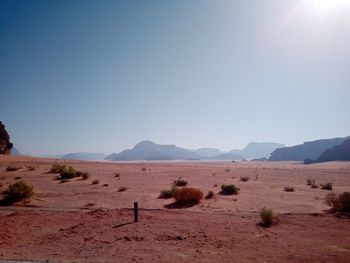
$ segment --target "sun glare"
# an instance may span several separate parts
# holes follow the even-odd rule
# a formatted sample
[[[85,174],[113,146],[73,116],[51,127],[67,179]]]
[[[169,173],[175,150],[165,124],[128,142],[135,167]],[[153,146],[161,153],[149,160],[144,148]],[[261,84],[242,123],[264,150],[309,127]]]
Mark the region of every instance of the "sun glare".
[[[321,11],[329,11],[333,9],[336,9],[344,7],[350,7],[350,0],[310,0],[312,5],[315,9],[319,9]]]

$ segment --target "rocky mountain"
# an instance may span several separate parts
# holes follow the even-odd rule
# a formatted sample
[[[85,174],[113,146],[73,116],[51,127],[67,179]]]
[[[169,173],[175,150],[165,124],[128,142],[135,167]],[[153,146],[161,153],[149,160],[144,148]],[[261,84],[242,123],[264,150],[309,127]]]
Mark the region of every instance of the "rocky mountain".
[[[232,150],[231,153],[239,155],[247,159],[252,159],[269,158],[271,153],[277,149],[281,148],[286,146],[283,144],[278,143],[260,142],[250,142],[244,149],[240,150]]]
[[[194,152],[178,147],[175,145],[163,145],[157,144],[151,141],[142,141],[134,146],[134,148],[132,149],[125,150],[117,154],[115,153],[110,155],[105,158],[106,160],[117,161],[145,160],[197,160],[202,159],[202,156]]]
[[[214,160],[242,160],[243,158],[243,157],[237,154],[230,152],[228,153],[223,153],[219,155],[215,156],[209,159]]]
[[[61,157],[61,159],[70,160],[78,160],[93,161],[93,160],[97,161],[98,160],[102,160],[106,158],[106,155],[102,153],[97,153],[83,152],[79,152],[77,153],[72,153],[66,154]]]
[[[4,154],[7,155],[11,154],[11,149],[13,148],[13,144],[10,141],[10,137],[5,128],[5,126],[0,120],[0,154]]]
[[[219,155],[223,153],[223,151],[222,153],[219,149],[213,148],[201,148],[194,151],[194,152],[205,158],[211,158]]]
[[[307,142],[305,142],[302,144],[290,147],[286,147],[277,149],[271,154],[269,161],[303,161],[306,159],[314,160],[318,159],[323,152],[337,145],[342,144],[345,140],[350,139],[350,137],[340,138],[325,139]]]
[[[350,161],[350,138],[349,140],[345,140],[341,145],[337,145],[331,148],[326,150],[322,153],[321,154],[319,158],[314,161],[311,162],[314,163],[319,163],[333,161]]]

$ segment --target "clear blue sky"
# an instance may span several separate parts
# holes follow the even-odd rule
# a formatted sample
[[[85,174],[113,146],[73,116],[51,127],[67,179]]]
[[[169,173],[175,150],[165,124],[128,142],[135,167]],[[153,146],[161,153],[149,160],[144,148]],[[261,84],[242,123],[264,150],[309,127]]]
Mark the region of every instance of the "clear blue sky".
[[[350,2],[346,0],[263,0],[211,1],[207,0],[111,1],[2,1],[0,7],[0,119],[5,123],[15,145],[22,152],[32,154],[48,154],[85,151],[112,153],[131,147],[141,140],[148,139],[160,143],[173,143],[186,148],[208,146],[228,150],[245,146],[250,141],[282,142],[290,146],[308,140],[350,135]]]

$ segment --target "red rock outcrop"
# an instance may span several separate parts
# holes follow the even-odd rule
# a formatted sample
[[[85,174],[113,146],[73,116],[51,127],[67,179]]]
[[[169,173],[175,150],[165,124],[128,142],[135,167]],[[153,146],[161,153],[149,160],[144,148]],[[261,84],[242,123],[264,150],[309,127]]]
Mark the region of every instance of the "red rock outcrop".
[[[0,120],[0,154],[4,154],[7,155],[11,154],[11,148],[12,150],[13,145],[10,141],[10,137],[5,128],[5,126]]]

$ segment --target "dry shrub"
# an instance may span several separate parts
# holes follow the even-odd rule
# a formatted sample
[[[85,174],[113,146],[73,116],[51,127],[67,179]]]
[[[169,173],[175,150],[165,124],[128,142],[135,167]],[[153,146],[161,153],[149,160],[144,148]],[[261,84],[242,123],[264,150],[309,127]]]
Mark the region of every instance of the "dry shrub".
[[[198,189],[190,187],[186,187],[182,188],[179,188],[175,190],[173,196],[175,200],[179,203],[186,204],[197,204],[203,197],[203,192]]]
[[[322,185],[321,186],[322,191],[323,190],[327,190],[331,191],[333,188],[333,183],[329,182],[326,183]]]
[[[295,188],[294,190],[294,187],[284,187],[284,191],[289,192],[294,192]]]
[[[214,197],[214,192],[210,190],[211,191],[208,191],[207,195],[205,197],[206,199],[210,199]]]
[[[270,209],[264,208],[260,211],[260,215],[261,219],[260,225],[266,227],[270,227],[272,224],[274,220],[274,214],[272,210]]]
[[[51,168],[49,172],[50,173],[60,173],[66,169],[66,165],[62,165],[58,163],[54,163]]]
[[[6,171],[11,172],[12,171],[16,171],[20,169],[21,169],[21,167],[13,165],[9,165],[6,167]]]
[[[185,180],[181,178],[183,177],[179,177],[178,179],[173,181],[172,185],[174,186],[172,187],[183,187],[187,185],[189,183]]]
[[[222,185],[221,188],[221,194],[224,195],[232,195],[236,194],[235,195],[239,193],[240,189],[240,188],[237,187],[233,184],[229,184],[231,185]]]
[[[308,186],[312,186],[312,185],[316,184],[315,180],[310,178],[307,178],[307,184]]]
[[[8,189],[5,191],[4,192],[6,202],[12,203],[24,199],[29,198],[34,194],[33,187],[28,184],[22,180],[12,184],[10,184]]]
[[[243,176],[245,177],[240,177],[240,181],[245,182],[249,181],[250,178],[247,176]]]
[[[92,182],[93,186],[95,184],[99,184],[99,180],[95,179],[97,180],[93,180]]]
[[[334,193],[330,193],[326,195],[325,199],[325,203],[329,206],[331,207],[331,211],[334,212],[346,213],[350,213],[350,192],[343,192],[343,193],[338,195]]]

